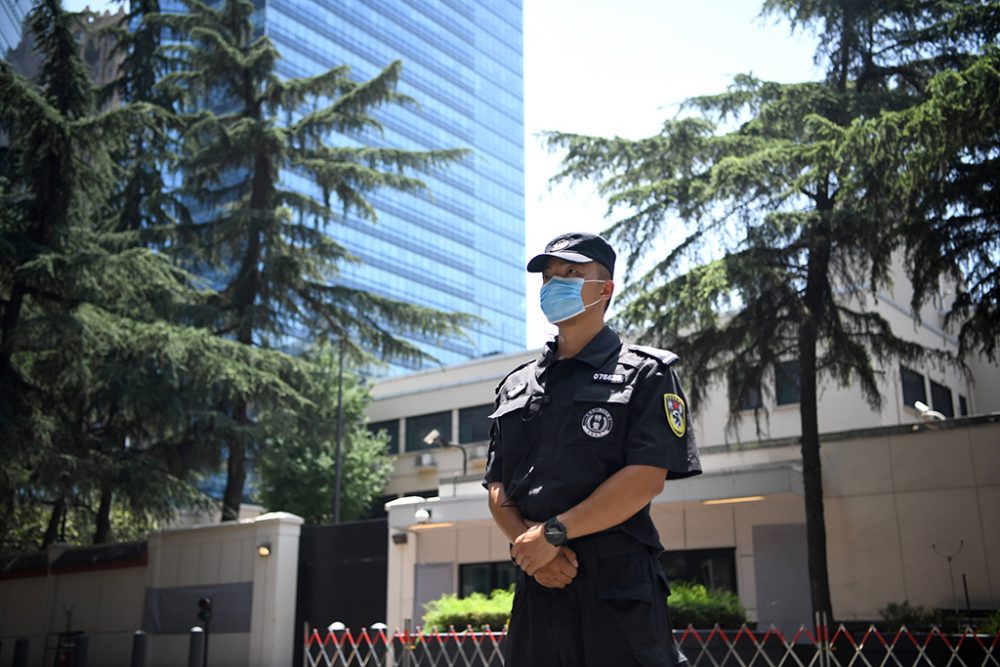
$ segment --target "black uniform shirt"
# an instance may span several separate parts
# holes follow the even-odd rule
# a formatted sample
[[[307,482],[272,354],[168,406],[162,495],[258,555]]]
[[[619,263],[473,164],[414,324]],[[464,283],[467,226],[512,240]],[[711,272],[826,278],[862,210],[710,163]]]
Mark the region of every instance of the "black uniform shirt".
[[[547,344],[540,357],[514,370],[498,385],[488,464],[483,485],[502,481],[506,493],[527,520],[544,521],[575,506],[590,495],[604,481],[626,465],[639,464],[666,468],[671,479],[699,474],[701,469],[684,395],[671,365],[678,360],[672,352],[625,344],[607,326],[574,357],[558,361],[555,340]],[[662,549],[647,507],[616,527],[653,548]]]

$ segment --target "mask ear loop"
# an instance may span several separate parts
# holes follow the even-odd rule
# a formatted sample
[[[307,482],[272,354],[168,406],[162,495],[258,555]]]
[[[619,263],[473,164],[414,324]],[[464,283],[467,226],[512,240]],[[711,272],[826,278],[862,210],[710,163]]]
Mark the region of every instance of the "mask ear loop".
[[[590,304],[585,304],[584,307],[585,310],[599,303],[604,300],[602,295],[602,297],[598,299]],[[608,280],[602,279],[592,279],[588,280],[584,280],[584,283],[600,282],[603,283],[609,282]]]

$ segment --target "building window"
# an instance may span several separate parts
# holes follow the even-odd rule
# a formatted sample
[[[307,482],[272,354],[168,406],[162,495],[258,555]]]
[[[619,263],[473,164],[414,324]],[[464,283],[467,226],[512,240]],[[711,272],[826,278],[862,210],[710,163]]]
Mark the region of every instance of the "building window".
[[[515,583],[516,573],[515,565],[510,560],[504,561],[481,563],[461,564],[459,568],[459,586],[460,596],[464,598],[476,592],[486,594],[498,589],[506,589]]]
[[[754,410],[762,407],[761,395],[758,387],[753,384],[742,386],[748,380],[744,377],[730,377],[730,395],[739,394],[738,410]]]
[[[368,424],[367,428],[372,434],[377,434],[383,431],[387,434],[388,438],[387,445],[387,450],[391,455],[399,452],[398,444],[399,442],[399,419],[392,420],[383,421]]]
[[[906,407],[913,408],[917,400],[926,404],[927,401],[923,375],[907,368],[901,365],[900,370],[903,393],[903,402]]]
[[[739,407],[740,410],[754,410],[762,407],[762,402],[760,393],[755,387],[747,387],[745,391],[741,395]]]
[[[954,418],[954,410],[951,390],[947,387],[931,380],[930,383],[931,390],[932,408],[947,417]]]
[[[800,403],[799,364],[798,360],[781,361],[775,365],[775,376],[776,386],[775,391],[776,401],[778,405],[783,405]]]
[[[959,402],[959,410],[960,416],[968,416],[969,413],[968,410],[967,400],[965,396],[959,394],[958,398]]]
[[[488,417],[494,410],[493,403],[479,406],[460,409],[459,414],[459,442],[463,444],[489,441],[491,421]]]
[[[437,443],[425,443],[424,439],[430,432],[437,430],[440,438],[451,441],[452,437],[451,422],[451,411],[442,412],[406,418],[406,451],[410,452],[436,448],[441,446]]]
[[[710,589],[720,589],[738,593],[736,574],[735,548],[709,549],[666,551],[660,555],[660,564],[669,582],[686,581],[700,583]]]

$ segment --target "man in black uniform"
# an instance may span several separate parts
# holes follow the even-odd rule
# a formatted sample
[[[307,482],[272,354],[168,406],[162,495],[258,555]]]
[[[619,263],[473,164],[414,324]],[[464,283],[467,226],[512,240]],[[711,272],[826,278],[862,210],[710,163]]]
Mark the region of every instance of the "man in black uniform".
[[[672,352],[623,343],[604,323],[604,312],[613,293],[614,251],[601,236],[578,233],[558,236],[526,266],[529,272],[542,272],[541,304],[546,317],[560,328],[556,339],[548,343],[540,357],[513,370],[498,386],[485,484],[493,519],[512,542],[511,553],[519,568],[512,614],[504,649],[507,667],[670,666],[687,663],[673,641],[666,600],[669,591],[656,557],[663,549],[649,514],[649,503],[662,489],[665,477],[680,478],[701,473],[683,392],[672,366],[678,359]]]

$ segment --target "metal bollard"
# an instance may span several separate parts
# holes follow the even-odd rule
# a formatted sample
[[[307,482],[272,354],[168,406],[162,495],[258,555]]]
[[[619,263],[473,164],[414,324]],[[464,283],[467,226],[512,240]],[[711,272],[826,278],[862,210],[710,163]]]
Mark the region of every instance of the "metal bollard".
[[[190,631],[189,655],[187,667],[204,667],[204,645],[205,637],[203,629],[198,626],[193,626]]]
[[[89,638],[86,634],[81,634],[76,637],[73,655],[72,667],[87,667],[88,662]]]
[[[134,634],[133,639],[130,667],[146,667],[147,643],[147,636],[145,632],[141,630],[137,630]]]
[[[25,638],[20,638],[15,641],[13,657],[12,667],[26,667],[27,663],[29,644],[29,640]]]

